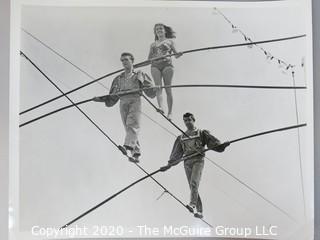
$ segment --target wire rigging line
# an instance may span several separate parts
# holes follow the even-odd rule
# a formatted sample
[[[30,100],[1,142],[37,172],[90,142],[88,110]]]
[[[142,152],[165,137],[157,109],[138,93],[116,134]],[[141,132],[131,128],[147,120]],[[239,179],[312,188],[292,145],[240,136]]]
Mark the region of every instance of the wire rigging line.
[[[147,173],[147,175],[135,181],[117,192],[106,199],[100,203],[91,208],[79,216],[75,218],[60,228],[61,229],[65,228],[69,226],[73,223],[77,221],[91,212],[105,204],[114,198],[130,188],[142,181],[150,177],[154,179],[153,175],[157,174],[157,173],[166,171],[168,170],[162,170],[162,168],[159,168],[159,169],[151,173]],[[275,129],[267,131],[254,134],[236,139],[235,139],[229,142],[233,143],[245,140],[251,138],[260,136],[276,132],[285,131],[296,128],[298,128],[306,126],[306,124],[299,124],[301,125],[297,125],[281,128]],[[196,155],[201,154],[211,149],[206,149],[202,151],[194,153],[177,160],[178,163],[182,161],[186,161]],[[168,193],[172,196],[170,192],[164,187],[163,186],[164,191]],[[186,207],[180,200],[174,197],[179,202]],[[210,226],[214,227],[208,223],[204,220],[202,221],[206,223]],[[137,163],[137,166],[142,167],[138,165]]]
[[[306,219],[306,204],[305,197],[304,180],[302,166],[303,166],[302,162],[301,143],[301,137],[299,127],[297,130],[297,138],[298,144],[299,164],[301,183],[302,196],[303,200],[304,216]],[[299,124],[299,115],[298,108],[297,93],[295,89],[294,92],[295,110],[296,119],[296,123]],[[297,85],[296,84],[295,79],[295,74],[293,71],[292,74],[293,86]]]
[[[105,133],[88,115],[79,107],[74,103],[72,99],[65,95],[66,98],[84,115],[101,133],[119,150],[122,154],[127,156],[128,157],[126,152],[124,152],[122,147],[121,146],[116,144],[114,140]],[[146,175],[144,179],[149,177],[156,183],[171,196],[179,203],[184,206],[185,209],[189,211],[186,205],[178,198],[167,189],[167,188],[154,178],[151,176],[156,173],[151,173],[152,175],[151,175],[142,167],[139,164],[135,163],[136,166],[143,171]],[[45,78],[57,89],[63,94],[65,93],[46,75],[30,58],[28,58],[21,50],[21,55],[25,57]],[[208,226],[213,227],[212,225],[207,222],[203,219],[199,219],[202,221],[208,225]],[[85,215],[97,208],[97,206],[85,214]],[[124,190],[119,193],[118,193],[110,199],[110,200],[119,194],[124,191]],[[76,219],[79,219],[84,216],[84,215],[79,218]],[[64,225],[70,225],[71,223]],[[141,181],[138,180],[137,183]],[[104,204],[103,202],[101,205]],[[156,171],[157,172],[161,170]],[[77,220],[72,221],[73,222]]]
[[[296,67],[295,65],[290,64],[279,58],[273,55],[268,51],[262,47],[256,44],[253,44],[253,45],[261,50],[267,58],[267,59],[271,61],[274,60],[279,64],[279,67],[285,67],[285,70],[290,70]],[[214,8],[214,11],[222,16],[226,22],[228,22],[231,26],[233,30],[231,31],[235,32],[238,32],[243,36],[246,41],[252,42],[252,39],[232,22],[222,11],[217,8]],[[282,65],[284,64],[285,66]]]
[[[91,208],[85,212],[69,222],[61,227],[60,228],[60,229],[64,229],[85,216],[111,200],[122,193],[138,183],[160,172],[160,169],[157,170],[141,178],[130,184],[116,193],[106,199],[100,203]]]
[[[59,228],[61,229],[65,228],[82,218],[91,212],[95,210],[108,202],[125,191],[142,181],[150,177],[151,178],[160,186],[164,189],[165,192],[169,194],[182,205],[186,208],[187,208],[185,204],[176,197],[169,191],[159,182],[155,179],[152,176],[160,172],[164,172],[161,168],[151,173],[147,173],[140,165],[136,163],[136,165],[146,173],[146,176],[143,177],[137,180],[120,190],[103,201],[96,205],[77,217],[70,221],[66,224]],[[191,154],[189,155],[184,157],[179,160],[179,162],[180,162],[186,159],[194,156],[196,154]],[[205,221],[206,220],[200,219],[209,226],[213,228],[213,226]],[[206,152],[210,149],[206,149],[202,152]]]
[[[159,88],[194,88],[198,87],[213,88],[221,88],[219,87],[226,88],[236,88],[257,89],[271,89],[275,90],[300,89],[305,89],[307,88],[303,86],[299,87],[293,86],[295,87],[289,86],[264,86],[242,85],[232,85],[206,84],[192,84],[188,85],[178,85],[162,86]],[[41,119],[57,113],[63,110],[65,110],[75,106],[90,102],[94,99],[90,98],[70,105],[68,105],[52,111],[30,120],[24,123],[19,125],[19,127],[22,127],[32,123]],[[149,87],[147,88],[137,89],[124,92],[122,95],[127,95],[135,93],[138,93],[144,90],[150,89],[156,87]],[[116,95],[119,96],[119,94],[110,94],[108,95],[100,96],[103,97]]]
[[[284,131],[296,128],[299,129],[301,127],[305,127],[308,125],[305,123],[302,124],[294,125],[286,127],[273,130],[271,130],[255,134],[250,135],[245,137],[243,137],[230,141],[230,143],[233,143],[247,139],[259,136],[268,134],[276,132]]]
[[[164,190],[159,197],[157,197],[156,201],[158,201],[168,192]]]
[[[281,90],[300,89],[307,89],[307,87],[303,86],[278,86],[258,85],[240,85],[220,84],[183,84],[181,85],[169,85],[159,87],[164,89],[169,88],[235,88],[254,89],[264,89]]]
[[[42,115],[40,116],[25,122],[19,125],[20,128],[24,126],[28,125],[39,120],[54,114],[67,109],[92,101],[92,98],[78,102],[74,102],[71,104],[60,108],[50,112]]]
[[[141,112],[143,115],[155,124],[157,125],[169,134],[173,136],[178,137],[174,134],[176,133],[174,133],[164,126],[156,121],[156,120],[153,119],[149,116],[143,112]]]
[[[246,43],[224,45],[209,47],[194,49],[183,51],[179,53],[187,54],[190,53],[203,51],[220,49],[237,47],[246,46],[254,44],[262,44],[274,42],[285,41],[304,37],[306,36],[304,33],[303,35],[299,35],[290,37],[273,39],[261,41]],[[122,69],[115,71],[102,76],[91,81],[85,84],[79,86],[65,93],[64,95],[62,94],[50,99],[30,108],[20,112],[20,115],[24,114],[56,100],[64,96],[79,90],[105,78],[121,72],[124,70]],[[135,68],[145,66],[149,64],[153,61],[165,58],[165,57],[177,55],[175,54],[170,54],[160,57],[159,57],[144,61],[134,65]]]
[[[244,182],[227,170],[215,162],[210,159],[206,158],[208,160],[221,170],[236,180],[241,184],[251,191],[257,195],[265,201],[277,209],[289,218],[295,222],[297,221],[291,216],[291,215],[271,201],[265,197],[253,188]],[[160,114],[170,123],[184,135],[187,137],[189,137],[184,131],[171,120],[166,117],[145,95],[142,95],[145,100]],[[248,136],[231,141],[228,142],[232,143],[237,142],[243,140],[271,133],[276,132],[275,130],[271,130],[273,131],[269,131],[261,133]],[[306,124],[300,124],[302,125],[297,125],[279,129],[279,131],[288,130],[293,128],[302,127],[306,126]]]

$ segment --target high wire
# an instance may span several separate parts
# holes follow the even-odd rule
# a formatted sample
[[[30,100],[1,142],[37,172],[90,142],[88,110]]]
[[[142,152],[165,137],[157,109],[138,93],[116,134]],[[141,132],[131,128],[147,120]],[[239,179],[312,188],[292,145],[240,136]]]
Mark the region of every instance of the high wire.
[[[203,51],[214,50],[226,48],[240,47],[245,46],[256,44],[262,44],[274,42],[284,41],[291,40],[304,37],[307,35],[305,34],[301,35],[298,35],[290,37],[273,39],[261,41],[246,43],[224,45],[209,47],[194,49],[179,52],[179,54],[186,54]],[[106,74],[87,83],[82,85],[62,94],[50,99],[43,102],[39,104],[20,112],[20,115],[24,114],[38,108],[56,100],[59,99],[64,96],[79,90],[92,84],[112,75],[122,72],[125,69],[122,69]],[[178,55],[176,54],[171,54],[163,56],[144,61],[134,65],[135,68],[141,67],[150,64],[154,61],[162,59],[171,56]]]
[[[300,172],[300,180],[303,201],[304,215],[305,219],[306,217],[306,207],[305,194],[304,183],[303,170],[302,166],[303,166],[302,162],[301,143],[301,138],[300,131],[301,130],[297,129],[297,135],[298,149]],[[294,93],[295,111],[296,118],[296,122],[298,125],[300,121],[299,118],[298,106],[297,93],[295,88]],[[292,76],[293,86],[294,88],[296,85],[295,78],[295,74],[296,73],[292,72]]]

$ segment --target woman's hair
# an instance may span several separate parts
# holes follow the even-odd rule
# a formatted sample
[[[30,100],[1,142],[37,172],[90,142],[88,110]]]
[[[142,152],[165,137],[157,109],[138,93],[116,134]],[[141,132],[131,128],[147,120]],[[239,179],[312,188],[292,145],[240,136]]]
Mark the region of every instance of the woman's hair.
[[[167,26],[161,23],[158,23],[154,25],[154,30],[155,40],[158,40],[158,37],[156,33],[156,27],[159,26],[163,26],[165,31],[165,37],[168,38],[176,38],[175,34],[176,34],[170,26]]]

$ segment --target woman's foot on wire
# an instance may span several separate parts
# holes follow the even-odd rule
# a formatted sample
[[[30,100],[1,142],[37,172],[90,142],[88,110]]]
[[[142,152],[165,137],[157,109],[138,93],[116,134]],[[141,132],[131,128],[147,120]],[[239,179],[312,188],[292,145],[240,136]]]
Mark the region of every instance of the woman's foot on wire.
[[[168,113],[167,117],[171,122],[172,120],[172,113]]]

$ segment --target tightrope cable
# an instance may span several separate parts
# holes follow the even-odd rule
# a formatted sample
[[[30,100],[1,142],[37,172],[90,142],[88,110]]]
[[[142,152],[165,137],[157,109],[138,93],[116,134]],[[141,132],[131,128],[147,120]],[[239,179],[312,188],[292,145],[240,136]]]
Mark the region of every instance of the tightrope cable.
[[[85,216],[103,205],[111,200],[122,193],[138,183],[160,172],[160,169],[157,170],[141,178],[130,184],[116,193],[106,199],[100,203],[91,208],[85,212],[61,227],[60,228],[60,229],[64,229]]]
[[[40,116],[23,123],[18,126],[21,127],[28,125],[41,119],[47,117],[51,115],[67,109],[92,101],[92,98],[78,102],[74,102],[74,103],[63,107],[50,112],[42,115]]]
[[[301,144],[301,139],[300,130],[298,127],[297,132],[298,149],[299,163],[301,188],[303,201],[304,216],[306,219],[306,209],[305,192],[304,186],[303,167],[302,161]],[[297,93],[295,88],[294,93],[295,111],[296,119],[296,123],[299,124],[299,115],[298,108]],[[295,74],[296,73],[292,72],[292,76],[293,86],[297,85],[296,84],[295,79]]]
[[[164,86],[158,87],[163,89],[168,88],[235,88],[256,89],[271,89],[275,90],[302,89],[306,89],[306,87],[302,86],[293,86],[295,87],[289,86],[265,86],[243,85],[230,85],[222,84],[224,85],[216,84],[189,84],[187,85],[178,85]],[[68,105],[52,111],[52,112],[47,113],[28,121],[18,126],[22,127],[29,124],[51,115],[78,105],[83,104],[94,100],[91,98],[79,102],[74,104]],[[155,87],[147,87],[149,88],[145,88],[127,91],[127,95],[140,92],[143,90],[154,88]],[[120,94],[108,94],[110,95],[100,96],[103,97],[117,95],[117,96]]]

